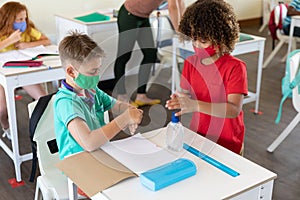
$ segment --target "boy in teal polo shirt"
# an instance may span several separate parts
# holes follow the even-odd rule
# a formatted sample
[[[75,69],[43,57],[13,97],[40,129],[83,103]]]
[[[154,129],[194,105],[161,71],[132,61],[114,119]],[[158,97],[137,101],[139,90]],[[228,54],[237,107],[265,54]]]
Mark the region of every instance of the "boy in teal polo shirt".
[[[59,150],[60,159],[72,154],[83,151],[92,151],[97,149],[111,139],[122,130],[126,129],[127,127],[131,128],[131,132],[134,132],[137,126],[141,121],[143,113],[142,110],[133,107],[128,104],[118,101],[97,88],[100,76],[99,71],[104,53],[102,49],[90,38],[87,35],[74,32],[62,40],[59,45],[59,52],[62,64],[66,74],[66,79],[62,81],[62,85],[56,95],[54,103],[54,118],[56,138]],[[104,124],[104,112],[111,109],[114,114],[120,114],[108,124]]]

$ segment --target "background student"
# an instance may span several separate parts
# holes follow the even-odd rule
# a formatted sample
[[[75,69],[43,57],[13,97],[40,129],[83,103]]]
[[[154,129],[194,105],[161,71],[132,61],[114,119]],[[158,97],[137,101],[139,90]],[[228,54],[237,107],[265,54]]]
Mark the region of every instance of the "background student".
[[[283,28],[284,34],[289,35],[291,22],[291,16],[298,15],[300,15],[300,1],[298,0],[292,0],[289,5],[288,8],[287,15],[284,19],[283,24]],[[300,37],[300,27],[294,27],[294,36],[296,36]]]
[[[124,4],[121,7],[118,14],[118,28],[119,34],[117,58],[115,63],[114,70],[116,85],[117,99],[126,102],[130,100],[125,88],[125,67],[131,56],[136,41],[137,42],[143,54],[143,59],[140,64],[138,76],[138,86],[136,100],[131,104],[135,106],[153,105],[160,103],[160,99],[151,99],[146,94],[146,85],[149,79],[149,75],[151,70],[151,66],[156,62],[156,55],[157,51],[154,44],[151,26],[149,20],[149,15],[165,0],[126,0]],[[168,0],[168,4],[169,14],[174,27],[177,29],[180,17],[182,15],[184,8],[184,4],[183,0]]]
[[[74,32],[62,40],[59,45],[59,52],[62,64],[66,75],[66,79],[62,80],[62,84],[56,95],[54,103],[54,120],[56,137],[59,150],[60,159],[72,154],[83,151],[94,151],[111,139],[122,130],[126,129],[127,127],[131,128],[131,133],[133,133],[142,119],[143,111],[123,102],[118,101],[101,90],[97,88],[100,77],[100,71],[102,60],[104,53],[102,49],[87,35]],[[104,123],[104,112],[111,109],[114,114],[120,114],[107,124]]]
[[[25,5],[18,2],[6,2],[0,9],[0,52],[4,52],[12,50],[21,49],[43,45],[48,45],[51,43],[49,39],[39,31],[35,29],[34,24],[29,20],[28,15],[28,11]],[[10,135],[8,118],[4,88],[0,84],[0,123],[2,128],[4,132],[3,137],[7,136],[10,140]],[[25,86],[23,88],[29,95],[35,99],[39,99],[41,96],[46,95],[46,93],[40,84]]]
[[[179,26],[179,31],[182,39],[192,40],[195,54],[189,57],[185,60],[180,85],[184,92],[177,92],[171,95],[171,99],[166,102],[166,107],[171,110],[176,109],[181,109],[175,114],[178,116],[187,113],[193,113],[190,128],[194,131],[214,141],[232,151],[241,154],[245,130],[242,107],[244,96],[248,94],[246,67],[244,62],[230,55],[234,48],[235,44],[239,37],[239,27],[233,8],[227,3],[221,0],[199,0],[187,8],[183,16]]]

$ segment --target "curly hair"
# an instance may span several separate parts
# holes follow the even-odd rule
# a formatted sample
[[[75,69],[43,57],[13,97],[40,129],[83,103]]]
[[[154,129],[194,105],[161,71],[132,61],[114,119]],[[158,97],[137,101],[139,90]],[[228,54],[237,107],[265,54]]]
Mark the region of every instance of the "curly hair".
[[[27,16],[26,20],[27,26],[27,28],[25,32],[30,32],[31,30],[31,28],[35,28],[34,23],[29,20],[28,13],[26,6],[18,2],[6,2],[0,9],[0,37],[4,36],[8,36],[14,32],[15,31],[13,28],[13,24],[15,21],[17,14],[18,14],[23,11],[26,11]]]
[[[240,29],[234,12],[232,7],[227,3],[222,0],[199,0],[194,3],[188,7],[184,13],[179,26],[180,38],[183,40],[198,40],[211,41],[213,45],[219,45],[221,54],[232,52],[239,37],[239,33]]]

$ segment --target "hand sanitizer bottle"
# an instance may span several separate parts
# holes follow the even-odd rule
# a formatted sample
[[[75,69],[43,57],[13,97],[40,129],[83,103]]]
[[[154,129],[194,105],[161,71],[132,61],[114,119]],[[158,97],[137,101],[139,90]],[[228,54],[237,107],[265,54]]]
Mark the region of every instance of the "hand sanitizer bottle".
[[[175,112],[172,112],[172,119],[167,126],[166,139],[167,148],[173,151],[174,151],[178,152],[182,150],[183,146],[183,136],[184,134],[183,127],[180,121],[179,122],[179,117],[175,116]]]

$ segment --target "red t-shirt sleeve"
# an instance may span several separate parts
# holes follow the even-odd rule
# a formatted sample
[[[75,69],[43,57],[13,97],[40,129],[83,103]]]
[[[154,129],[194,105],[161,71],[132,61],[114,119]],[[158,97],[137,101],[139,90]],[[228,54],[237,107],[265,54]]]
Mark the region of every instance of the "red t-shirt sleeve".
[[[231,71],[227,87],[226,86],[227,94],[232,94],[237,93],[246,95],[248,94],[248,90],[247,75],[246,66],[244,62],[240,61],[234,65],[234,66]]]

